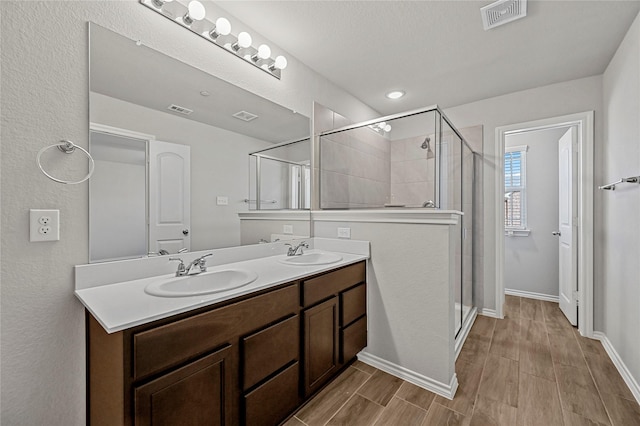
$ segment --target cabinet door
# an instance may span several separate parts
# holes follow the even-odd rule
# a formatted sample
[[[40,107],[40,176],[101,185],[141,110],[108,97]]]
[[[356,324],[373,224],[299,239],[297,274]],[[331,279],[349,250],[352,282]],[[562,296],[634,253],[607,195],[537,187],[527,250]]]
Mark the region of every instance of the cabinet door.
[[[305,362],[304,371],[305,396],[310,395],[327,381],[337,369],[338,323],[338,297],[334,297],[318,305],[304,311],[304,342],[305,353],[304,358]]]
[[[234,414],[234,398],[238,398],[237,390],[234,389],[235,354],[230,345],[225,348],[162,376],[148,383],[135,388],[135,426],[163,426],[186,425],[197,426],[202,425],[217,426],[237,424],[237,414]]]

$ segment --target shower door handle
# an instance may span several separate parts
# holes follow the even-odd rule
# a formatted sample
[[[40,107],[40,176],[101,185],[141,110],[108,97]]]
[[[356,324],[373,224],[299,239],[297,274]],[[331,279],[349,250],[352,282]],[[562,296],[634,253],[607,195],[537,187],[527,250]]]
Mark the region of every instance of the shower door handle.
[[[553,234],[551,235],[557,236],[561,236],[561,232],[559,231],[555,231],[551,233]]]

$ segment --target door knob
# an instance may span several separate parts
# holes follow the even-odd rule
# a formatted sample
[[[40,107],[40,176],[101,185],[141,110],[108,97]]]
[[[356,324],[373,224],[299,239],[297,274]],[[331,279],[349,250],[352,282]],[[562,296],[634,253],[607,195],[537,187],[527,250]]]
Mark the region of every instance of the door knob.
[[[556,236],[560,236],[561,234],[561,232],[559,231],[556,231],[552,232],[552,235]]]
[[[189,234],[189,230],[188,229],[184,229],[182,232],[185,236]]]

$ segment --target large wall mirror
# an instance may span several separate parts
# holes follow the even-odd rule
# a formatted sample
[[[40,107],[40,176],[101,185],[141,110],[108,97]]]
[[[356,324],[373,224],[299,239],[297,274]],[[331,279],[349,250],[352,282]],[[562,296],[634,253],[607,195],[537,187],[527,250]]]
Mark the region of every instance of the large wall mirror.
[[[277,202],[268,204],[270,209],[305,209],[304,199],[292,184],[291,172],[304,179],[305,152],[311,155],[309,140],[310,127],[308,118],[100,26],[90,22],[90,150],[96,162],[95,172],[90,181],[90,263],[142,257],[152,254],[176,253],[180,250],[196,251],[272,240],[270,233],[260,234],[260,226],[252,224],[250,237],[242,230],[239,214],[255,208],[256,178],[253,153],[286,152],[285,167],[273,167],[280,179],[264,178],[261,196]],[[297,213],[295,234],[308,236],[310,224],[308,213],[303,221]],[[286,195],[273,188],[299,193]],[[285,143],[302,141],[290,146]],[[291,151],[297,153],[292,161]]]

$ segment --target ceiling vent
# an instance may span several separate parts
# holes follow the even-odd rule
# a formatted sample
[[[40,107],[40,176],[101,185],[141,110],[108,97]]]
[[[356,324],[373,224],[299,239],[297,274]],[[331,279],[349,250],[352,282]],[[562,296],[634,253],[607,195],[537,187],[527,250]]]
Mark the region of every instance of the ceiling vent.
[[[233,117],[243,121],[248,122],[258,118],[258,116],[254,114],[250,113],[246,111],[240,111],[234,114],[233,113]]]
[[[513,21],[525,17],[527,9],[527,0],[499,0],[481,8],[481,12],[484,29],[488,30]]]
[[[187,108],[173,104],[168,107],[170,111],[185,115],[189,115],[193,113],[194,111]]]

